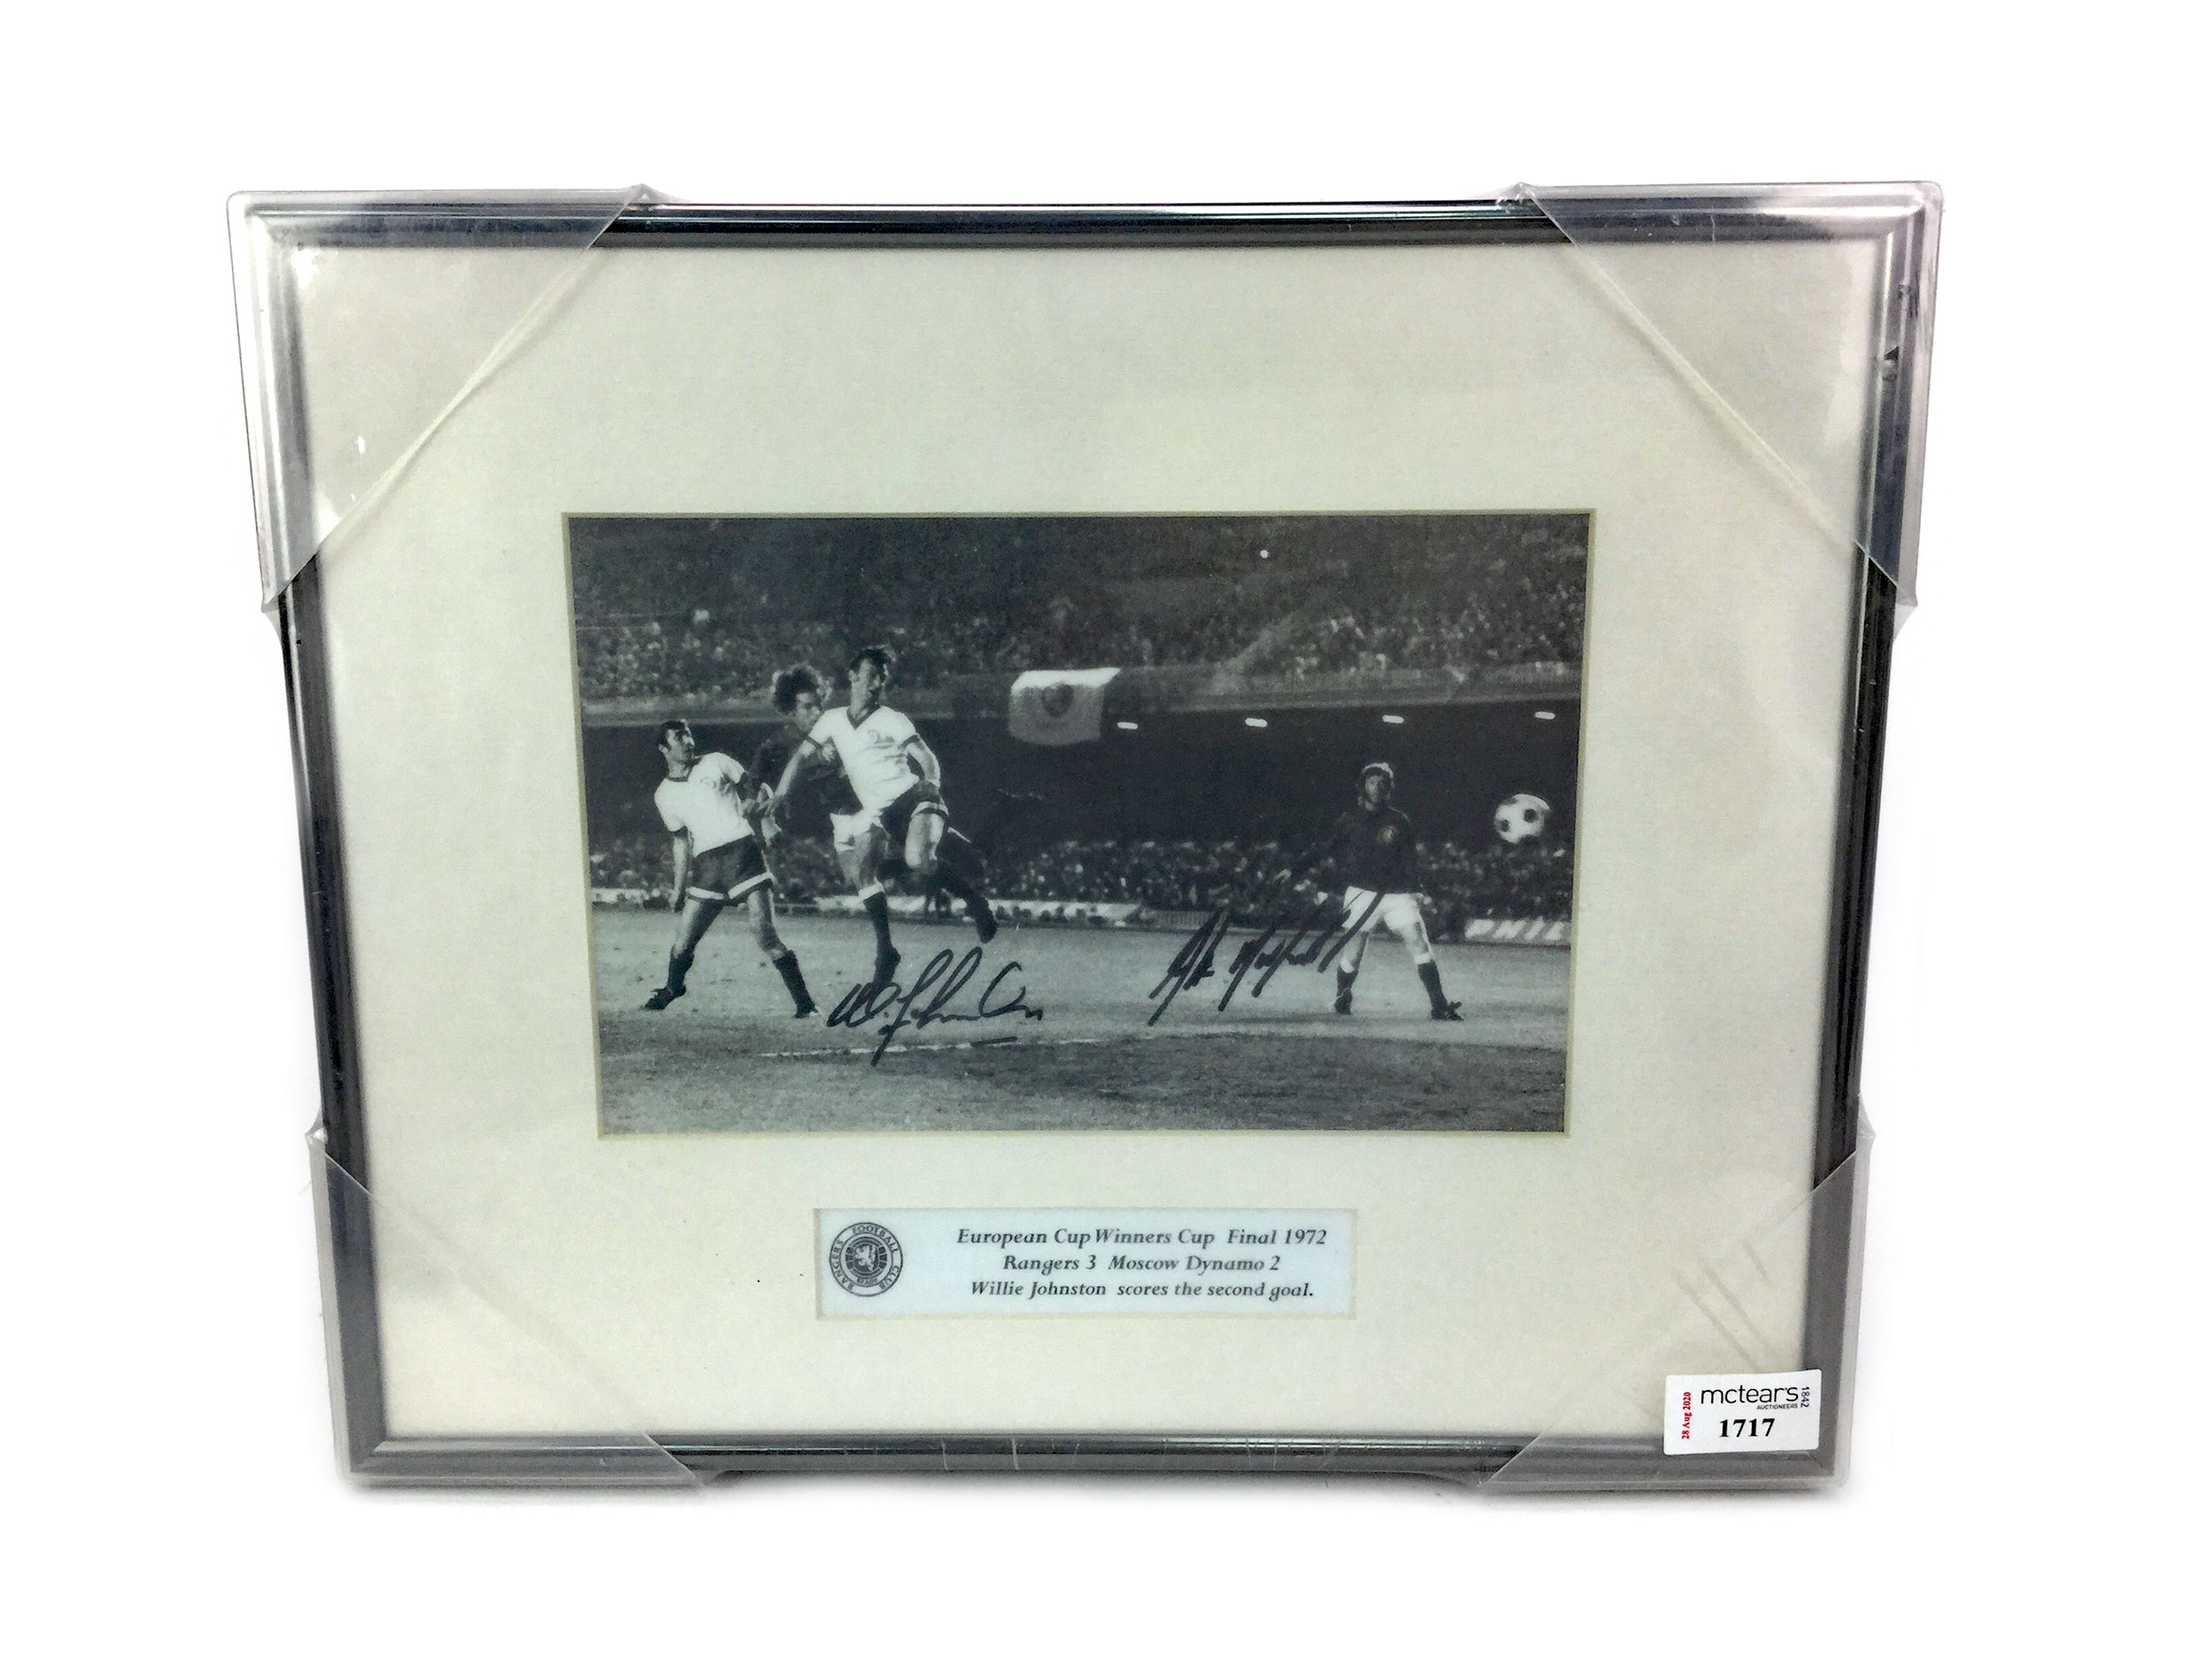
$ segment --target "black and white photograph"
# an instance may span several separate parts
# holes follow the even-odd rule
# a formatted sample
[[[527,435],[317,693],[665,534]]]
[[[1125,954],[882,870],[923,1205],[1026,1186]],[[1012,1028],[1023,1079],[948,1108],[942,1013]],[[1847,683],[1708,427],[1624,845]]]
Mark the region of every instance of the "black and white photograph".
[[[1586,514],[1341,513],[1302,516],[572,517],[567,522],[586,801],[602,1133],[1107,1129],[1563,1131],[1581,686],[1591,520]]]

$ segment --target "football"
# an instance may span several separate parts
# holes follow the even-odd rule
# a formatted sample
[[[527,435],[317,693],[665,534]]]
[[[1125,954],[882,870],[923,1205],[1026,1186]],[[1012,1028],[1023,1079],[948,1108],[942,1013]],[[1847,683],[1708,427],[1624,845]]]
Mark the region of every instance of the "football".
[[[1539,840],[1544,833],[1552,810],[1548,802],[1532,794],[1518,793],[1500,803],[1494,816],[1494,826],[1499,838],[1510,846]]]

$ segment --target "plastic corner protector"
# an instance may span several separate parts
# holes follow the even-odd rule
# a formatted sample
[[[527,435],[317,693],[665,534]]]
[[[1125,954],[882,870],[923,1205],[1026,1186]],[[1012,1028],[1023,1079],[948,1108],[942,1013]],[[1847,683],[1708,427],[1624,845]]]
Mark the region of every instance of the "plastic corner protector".
[[[229,201],[230,241],[264,604],[272,611],[290,582],[388,492],[438,430],[535,334],[591,268],[585,256],[619,213],[659,198],[642,186],[622,190],[495,195],[239,194]],[[339,349],[350,351],[344,375],[319,373]],[[403,269],[387,258],[372,273],[363,251],[403,257]],[[471,257],[493,250],[530,256],[494,260]]]
[[[1586,275],[1679,379],[1837,544],[1870,560],[1894,583],[1900,619],[1915,604],[1921,478],[1942,196],[1933,183],[1701,187],[1680,191],[1547,188],[1519,183],[1505,195],[1540,210],[1576,252]],[[1770,231],[1809,229],[1778,282],[1687,280],[1664,248],[1758,239]],[[1842,251],[1856,244],[1870,251],[1870,285]],[[1869,376],[1863,402],[1843,378],[1863,367]],[[1872,315],[1859,312],[1853,294],[1871,291]]]
[[[400,1206],[380,1202],[336,1161],[319,1126],[308,1136],[321,1262],[325,1331],[340,1471],[364,1484],[388,1485],[697,1487],[706,1481],[647,1431],[618,1426],[637,1415],[564,1339],[553,1324],[519,1302]],[[389,1381],[380,1332],[383,1313],[396,1300],[428,1305],[441,1341],[424,1363],[501,1379],[513,1416],[606,1422],[607,1431],[588,1435],[513,1433],[450,1436],[396,1433],[385,1416]]]
[[[1870,1150],[1875,1139],[1862,1119],[1855,1148],[1799,1200],[1672,1269],[1671,1287],[1594,1373],[1562,1396],[1550,1418],[1561,1426],[1645,1417],[1654,1425],[1647,1437],[1598,1436],[1564,1426],[1540,1432],[1480,1483],[1482,1491],[1534,1493],[1781,1490],[1822,1487],[1841,1481],[1847,1469]],[[1668,1455],[1661,1440],[1671,1428],[1663,1397],[1669,1378],[1723,1366],[1740,1374],[1820,1372],[1818,1444],[1810,1450],[1747,1449],[1706,1455]],[[1794,1284],[1803,1262],[1805,1294],[1801,1303],[1777,1289]]]

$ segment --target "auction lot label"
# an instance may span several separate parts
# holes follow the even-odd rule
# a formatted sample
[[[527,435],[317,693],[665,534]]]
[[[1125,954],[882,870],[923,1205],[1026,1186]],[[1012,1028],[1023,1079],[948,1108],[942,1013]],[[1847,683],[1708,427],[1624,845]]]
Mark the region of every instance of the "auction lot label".
[[[1071,1209],[1067,1210],[858,1210],[816,1211],[818,1306],[825,1316],[941,1315],[1347,1315],[1352,1310],[1352,1211],[1317,1210]]]
[[[1665,1380],[1663,1447],[1668,1455],[1701,1455],[1748,1452],[1816,1450],[1820,1443],[1821,1372],[1816,1370],[1786,1373],[1669,1376]]]

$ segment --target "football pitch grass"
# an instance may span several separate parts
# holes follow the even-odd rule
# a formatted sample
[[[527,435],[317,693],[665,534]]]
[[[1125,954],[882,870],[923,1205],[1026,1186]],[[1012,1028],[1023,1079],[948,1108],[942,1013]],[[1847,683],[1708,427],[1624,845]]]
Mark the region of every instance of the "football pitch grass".
[[[663,977],[672,924],[667,912],[594,912],[603,1127],[606,1133],[1254,1129],[1557,1131],[1563,1128],[1568,952],[1540,947],[1440,946],[1437,953],[1448,995],[1462,1002],[1463,1023],[1433,1022],[1404,945],[1385,933],[1370,940],[1351,1017],[1333,1013],[1333,973],[1285,966],[1255,999],[1249,974],[1225,1012],[1217,1009],[1238,937],[1219,949],[1217,976],[1180,993],[1156,1025],[1149,994],[1168,972],[1182,934],[1057,926],[1005,926],[942,1013],[967,1015],[1020,1001],[1043,1013],[905,1026],[884,1041],[886,1016],[834,1027],[824,1017],[872,968],[872,934],[864,918],[789,915],[779,918],[784,940],[797,951],[821,1013],[796,1020],[777,975],[760,956],[743,914],[726,912],[699,949],[685,997],[658,1014],[641,1006]],[[965,925],[894,921],[906,988],[941,950],[958,960],[975,942]]]

